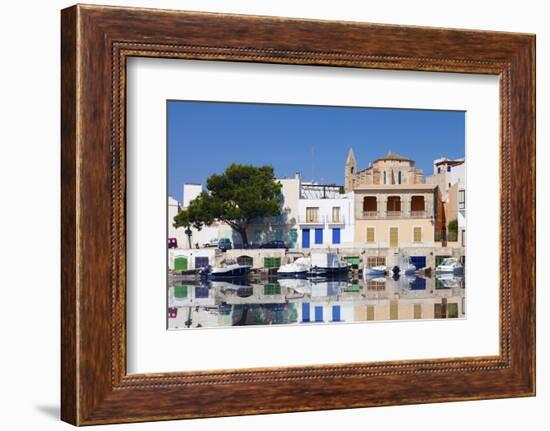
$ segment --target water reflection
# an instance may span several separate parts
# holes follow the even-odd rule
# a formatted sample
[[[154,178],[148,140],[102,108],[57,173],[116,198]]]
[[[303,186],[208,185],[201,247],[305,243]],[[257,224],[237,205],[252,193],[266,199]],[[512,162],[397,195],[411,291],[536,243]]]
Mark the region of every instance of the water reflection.
[[[391,276],[383,277],[371,276],[337,279],[320,278],[254,279],[238,278],[221,281],[187,281],[181,277],[171,276],[168,289],[168,319],[169,329],[255,325],[325,323],[397,320],[459,318],[465,317],[464,300],[464,278],[453,274],[439,275],[435,277],[413,276]]]

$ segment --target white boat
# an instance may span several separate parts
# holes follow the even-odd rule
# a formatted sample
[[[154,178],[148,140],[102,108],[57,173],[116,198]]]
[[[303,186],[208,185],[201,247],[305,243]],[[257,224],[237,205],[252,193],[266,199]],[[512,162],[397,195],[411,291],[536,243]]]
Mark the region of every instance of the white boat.
[[[364,266],[363,271],[364,276],[378,276],[385,275],[386,273],[386,266],[382,265],[379,266],[377,266],[370,268],[365,267]]]
[[[278,269],[277,274],[282,277],[297,277],[304,276],[310,271],[311,267],[311,259],[304,257],[300,257],[293,262],[288,264],[283,265]]]
[[[441,264],[436,267],[436,273],[443,273],[462,274],[463,270],[463,266],[457,258],[445,258],[441,263]]]
[[[216,267],[212,268],[208,274],[208,277],[213,279],[217,278],[238,277],[246,276],[249,272],[251,267],[248,265],[230,264],[224,267]]]
[[[340,258],[337,253],[312,253],[311,258],[311,267],[309,275],[316,276],[328,276],[343,275],[348,273],[351,265],[345,260]]]

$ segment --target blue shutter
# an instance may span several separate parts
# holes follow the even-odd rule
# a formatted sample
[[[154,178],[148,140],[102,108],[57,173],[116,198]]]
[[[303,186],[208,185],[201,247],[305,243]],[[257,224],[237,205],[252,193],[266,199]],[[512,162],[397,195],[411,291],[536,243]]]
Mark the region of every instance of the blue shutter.
[[[201,268],[205,267],[209,265],[209,258],[207,257],[195,257],[195,268]]]
[[[341,320],[340,313],[340,305],[333,305],[332,308],[332,320],[336,322],[340,321]]]
[[[321,306],[315,306],[315,322],[323,322],[323,307]]]
[[[335,244],[340,244],[341,241],[340,236],[340,228],[333,228],[332,231],[332,243]]]
[[[310,322],[310,304],[308,303],[302,303],[302,321],[305,322]]]
[[[315,231],[315,244],[323,244],[323,228],[316,228]]]
[[[309,248],[310,246],[310,229],[303,229],[302,232],[302,248]]]

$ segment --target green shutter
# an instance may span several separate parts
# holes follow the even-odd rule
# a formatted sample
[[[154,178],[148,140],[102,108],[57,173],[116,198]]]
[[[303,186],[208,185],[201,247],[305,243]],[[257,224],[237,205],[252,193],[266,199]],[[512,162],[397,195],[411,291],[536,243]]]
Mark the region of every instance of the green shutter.
[[[281,263],[281,258],[279,257],[265,257],[264,260],[264,267],[267,268],[276,268],[280,267]]]
[[[174,296],[179,299],[186,298],[188,294],[188,287],[185,285],[175,285],[174,288]]]
[[[281,292],[281,286],[275,283],[266,283],[268,284],[264,285],[264,295],[279,295]]]
[[[188,261],[186,257],[176,257],[174,261],[174,270],[187,270],[188,268]]]

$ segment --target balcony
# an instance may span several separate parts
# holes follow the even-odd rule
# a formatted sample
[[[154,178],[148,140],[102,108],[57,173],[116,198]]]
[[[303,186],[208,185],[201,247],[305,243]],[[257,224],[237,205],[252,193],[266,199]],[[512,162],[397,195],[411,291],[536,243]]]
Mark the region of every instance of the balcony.
[[[336,217],[319,215],[321,216],[313,217],[300,216],[298,219],[298,223],[301,225],[326,225],[324,224],[333,225],[345,225],[345,217],[341,215],[342,216]]]
[[[365,219],[375,220],[377,219],[381,220],[386,219],[415,219],[431,218],[426,211],[412,211],[408,212],[393,210],[388,210],[385,214],[381,212],[377,211],[364,211],[361,213],[362,217],[360,218]]]
[[[421,210],[417,211],[411,211],[410,216],[412,218],[425,218],[427,217],[426,212],[425,210]]]

